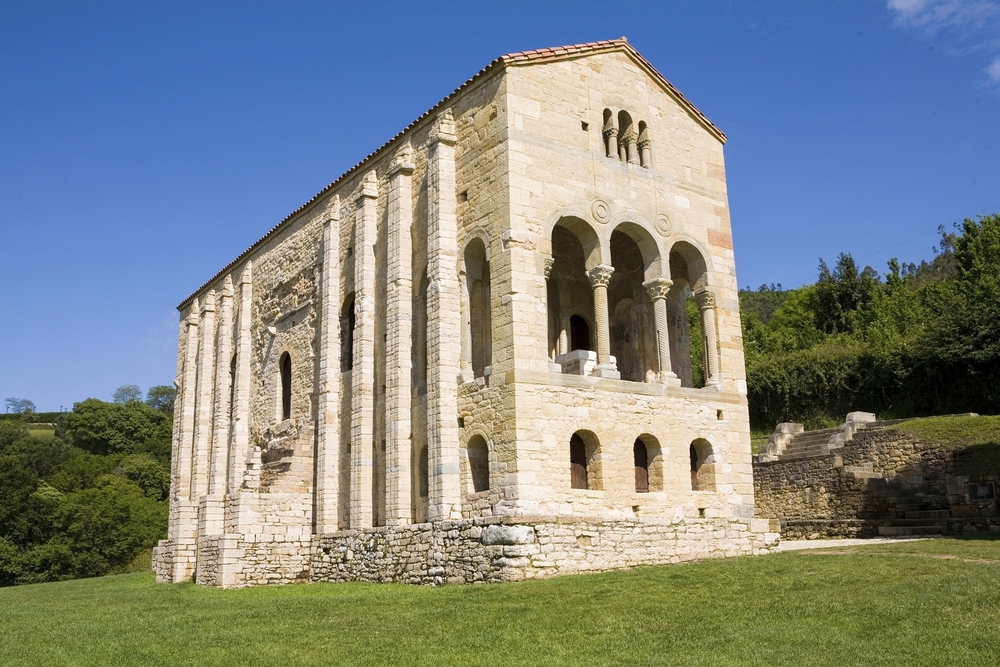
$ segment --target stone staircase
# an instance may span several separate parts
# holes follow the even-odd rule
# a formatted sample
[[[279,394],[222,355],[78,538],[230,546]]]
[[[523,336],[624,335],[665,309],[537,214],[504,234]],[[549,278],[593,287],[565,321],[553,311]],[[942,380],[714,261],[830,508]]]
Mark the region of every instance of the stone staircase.
[[[940,507],[945,500],[940,495],[898,490],[894,492],[888,492],[887,497],[892,513],[879,528],[879,536],[920,536],[944,534],[947,529],[950,510]]]
[[[810,431],[794,434],[786,445],[780,455],[781,460],[788,460],[808,458],[827,455],[830,451],[832,445],[834,449],[838,443],[836,441],[840,433],[840,428],[833,428]]]
[[[756,457],[761,462],[782,461],[809,458],[829,455],[831,451],[839,448],[852,439],[857,431],[865,428],[870,424],[876,424],[876,417],[873,413],[853,412],[848,414],[845,422],[838,427],[834,428],[805,431],[803,424],[797,423],[779,423],[768,442]]]

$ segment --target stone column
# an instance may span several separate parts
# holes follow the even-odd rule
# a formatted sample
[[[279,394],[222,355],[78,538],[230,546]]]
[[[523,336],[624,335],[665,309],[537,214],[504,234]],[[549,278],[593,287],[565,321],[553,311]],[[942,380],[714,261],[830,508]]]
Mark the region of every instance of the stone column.
[[[339,487],[340,423],[339,385],[340,369],[340,304],[342,300],[340,286],[340,197],[336,194],[329,203],[323,230],[321,304],[319,422],[317,426],[319,436],[316,457],[316,482],[314,512],[315,533],[324,534],[337,531],[339,523],[338,509]]]
[[[721,386],[721,381],[719,370],[715,309],[716,303],[715,296],[712,292],[703,289],[694,294],[700,310],[704,340],[705,374],[706,386]]]
[[[618,129],[615,124],[615,117],[613,114],[606,122],[602,131],[603,139],[605,144],[606,156],[610,158],[614,157],[618,157],[618,142],[617,137],[618,133]]]
[[[236,349],[236,371],[234,379],[234,404],[232,408],[232,418],[230,442],[228,492],[232,494],[238,493],[242,486],[244,472],[249,452],[249,431],[248,427],[250,408],[252,342],[251,337],[252,279],[252,264],[248,260],[243,268],[240,283],[237,342]]]
[[[638,141],[638,146],[640,153],[641,166],[648,168],[651,167],[651,143],[645,130],[640,135]]]
[[[594,298],[594,309],[597,328],[597,336],[598,374],[602,377],[620,378],[615,365],[611,360],[610,353],[609,319],[607,295],[607,287],[614,270],[613,266],[599,265],[586,272],[593,288]]]
[[[374,437],[375,301],[376,276],[374,247],[377,231],[377,177],[374,170],[366,173],[356,204],[355,233],[355,270],[354,274],[355,302],[354,352],[352,373],[351,430],[351,463],[350,528],[357,529],[371,527],[373,523],[373,445]]]
[[[181,429],[179,459],[177,464],[178,480],[175,498],[187,500],[191,497],[191,480],[192,458],[194,448],[196,399],[197,395],[197,373],[200,307],[196,298],[190,306],[187,323],[186,351],[180,400],[181,412]]]
[[[407,144],[400,151],[388,170],[389,190],[387,198],[387,309],[386,411],[386,525],[395,526],[409,525],[411,521],[411,483],[410,460],[412,447],[411,436],[412,359],[411,355],[412,333],[412,192],[411,176],[414,170],[411,147]]]
[[[637,151],[638,135],[634,130],[629,130],[622,138],[622,149],[626,157],[626,161],[631,164],[638,164],[639,162],[638,149]]]
[[[669,384],[678,384],[671,381],[676,380],[677,376],[673,370],[670,355],[670,348],[667,312],[667,297],[673,282],[668,279],[660,278],[645,282],[644,286],[653,303],[655,320],[659,367],[659,381]]]
[[[191,488],[192,500],[197,500],[207,493],[210,451],[212,438],[213,379],[215,368],[214,340],[215,330],[215,295],[210,291],[204,300],[200,330],[201,339],[197,367],[197,399],[194,454],[192,464],[192,477]]]
[[[459,445],[457,399],[457,388],[461,357],[461,315],[457,263],[457,230],[454,120],[449,109],[439,116],[430,136],[428,151],[428,318],[428,389],[427,393],[429,480],[429,520],[436,521],[461,517],[461,491],[459,475]]]

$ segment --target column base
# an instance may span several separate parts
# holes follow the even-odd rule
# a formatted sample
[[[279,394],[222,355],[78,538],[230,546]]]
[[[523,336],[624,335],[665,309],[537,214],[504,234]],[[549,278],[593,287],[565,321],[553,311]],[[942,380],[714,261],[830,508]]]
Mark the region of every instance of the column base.
[[[660,383],[666,386],[671,387],[680,387],[682,384],[681,379],[676,376],[673,372],[670,372],[661,374],[660,379]]]
[[[621,375],[614,364],[599,364],[593,372],[593,376],[612,379],[621,379]]]

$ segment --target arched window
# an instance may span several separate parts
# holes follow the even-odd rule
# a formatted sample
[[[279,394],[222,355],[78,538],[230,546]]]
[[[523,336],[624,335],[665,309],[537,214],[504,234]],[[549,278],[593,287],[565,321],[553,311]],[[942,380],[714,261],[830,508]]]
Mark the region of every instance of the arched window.
[[[648,129],[647,124],[643,121],[638,122],[638,141],[640,165],[645,168],[651,168],[651,146],[648,134]]]
[[[574,315],[570,317],[571,345],[571,350],[592,350],[590,328],[585,319],[579,315]]]
[[[634,152],[636,144],[636,136],[634,131],[632,117],[626,110],[620,110],[618,116],[618,143],[619,157],[622,162],[637,162],[634,155],[630,155],[630,151]]]
[[[623,222],[616,227],[610,237],[611,258],[614,271],[608,284],[609,334],[610,352],[616,359],[621,379],[638,382],[651,382],[656,380],[659,365],[654,304],[644,285],[646,280],[663,276],[659,247],[649,232],[635,223]]]
[[[618,135],[617,128],[615,124],[615,117],[611,109],[605,108],[603,112],[603,124],[602,133],[605,146],[606,156],[610,158],[618,156],[618,149],[617,145],[618,139]]]
[[[599,450],[599,443],[595,435],[588,431],[579,431],[570,438],[570,456],[571,488],[581,489],[602,490]]]
[[[637,493],[645,493],[649,491],[649,458],[646,446],[641,439],[635,439],[633,450],[634,455],[635,489]]]
[[[485,369],[492,364],[491,353],[491,328],[489,263],[486,258],[486,249],[482,239],[474,238],[468,243],[464,254],[466,274],[467,304],[468,310],[465,324],[468,328],[467,343],[470,347],[468,351],[474,377],[484,377]]]
[[[281,419],[286,420],[290,418],[291,410],[292,386],[292,362],[289,354],[286,353],[281,356],[280,362],[281,394]]]
[[[429,471],[428,450],[426,446],[422,446],[418,458],[418,493],[421,498],[427,498],[429,495]]]
[[[490,487],[489,460],[488,447],[486,442],[481,436],[477,435],[471,438],[467,447],[467,453],[473,492],[487,491]]]
[[[356,320],[355,309],[355,299],[354,294],[350,294],[345,301],[341,314],[340,320],[341,328],[341,371],[349,371],[353,369],[354,336],[354,332]]]
[[[237,356],[233,355],[230,366],[229,406],[229,419],[232,420],[234,412],[235,390],[236,386],[235,382],[237,369]]]
[[[701,491],[715,491],[715,463],[712,445],[705,439],[697,439],[691,443],[689,450],[691,469],[691,476],[692,490]]]

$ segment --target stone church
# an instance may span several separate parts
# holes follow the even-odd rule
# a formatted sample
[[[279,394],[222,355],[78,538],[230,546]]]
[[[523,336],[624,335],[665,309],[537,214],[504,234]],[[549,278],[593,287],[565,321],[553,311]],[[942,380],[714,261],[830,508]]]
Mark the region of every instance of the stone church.
[[[159,582],[190,580],[221,587],[316,581],[489,582],[767,552],[779,538],[755,515],[746,385],[723,154],[724,134],[623,39],[509,54],[496,60],[273,228],[181,304],[169,532],[153,553]]]

